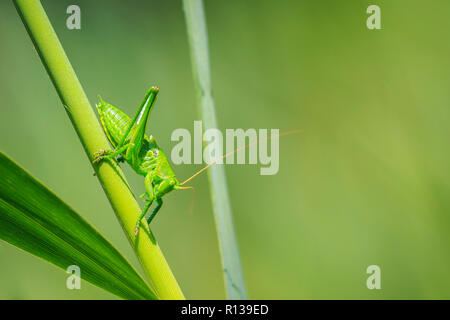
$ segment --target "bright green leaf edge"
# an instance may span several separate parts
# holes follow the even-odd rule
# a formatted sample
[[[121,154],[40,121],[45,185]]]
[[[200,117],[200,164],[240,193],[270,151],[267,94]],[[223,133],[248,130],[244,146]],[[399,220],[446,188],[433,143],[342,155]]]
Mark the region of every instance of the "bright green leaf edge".
[[[48,261],[65,270],[71,265],[77,265],[81,271],[81,278],[118,296],[125,299],[158,299],[154,293],[147,284],[124,257],[96,230],[71,208],[51,191],[5,155],[0,152],[0,238],[7,242],[43,259]]]

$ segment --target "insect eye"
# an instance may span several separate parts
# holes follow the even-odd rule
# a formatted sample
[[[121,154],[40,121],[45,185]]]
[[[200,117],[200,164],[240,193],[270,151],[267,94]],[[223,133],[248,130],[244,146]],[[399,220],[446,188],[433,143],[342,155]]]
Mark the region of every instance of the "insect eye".
[[[156,158],[157,157],[159,153],[158,150],[153,150],[153,154]]]

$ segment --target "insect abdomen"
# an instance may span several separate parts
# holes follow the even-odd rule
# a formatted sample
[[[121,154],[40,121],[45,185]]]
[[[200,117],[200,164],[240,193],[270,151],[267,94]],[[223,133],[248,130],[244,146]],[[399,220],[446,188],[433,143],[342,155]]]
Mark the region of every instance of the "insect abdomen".
[[[100,99],[100,103],[96,105],[100,120],[106,134],[112,145],[115,147],[120,143],[131,121],[130,117],[122,111],[115,107],[105,102]]]

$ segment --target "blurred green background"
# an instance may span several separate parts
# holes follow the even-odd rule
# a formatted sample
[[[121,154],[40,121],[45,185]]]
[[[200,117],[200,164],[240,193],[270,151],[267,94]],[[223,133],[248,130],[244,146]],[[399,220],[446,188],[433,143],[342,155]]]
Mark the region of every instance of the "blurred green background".
[[[450,298],[450,176],[449,171],[450,85],[450,2],[445,0],[375,1],[278,1],[206,0],[205,6],[208,22],[213,85],[220,128],[278,128],[282,131],[304,129],[303,133],[280,138],[280,170],[276,176],[260,176],[258,166],[240,165],[226,167],[237,233],[250,299],[339,299]],[[151,116],[149,129],[164,149],[169,150],[175,143],[170,141],[171,132],[177,128],[193,129],[193,121],[198,119],[184,19],[180,1],[66,1],[42,1],[92,105],[97,101],[97,94],[132,115],[150,85],[160,85],[161,95]],[[135,257],[96,178],[78,139],[11,1],[0,1],[0,82],[2,102],[0,116],[0,149],[32,173],[96,227],[139,268]],[[195,299],[220,299],[225,297],[207,179],[204,174],[193,182],[196,192],[194,212],[189,212],[191,192],[175,192],[167,196],[164,207],[153,224],[154,232],[186,296]],[[66,272],[4,242],[0,242],[0,299],[99,299],[116,297],[84,281],[81,290],[66,290]],[[70,31],[66,27],[66,7],[71,4],[81,5],[82,29]],[[381,6],[382,30],[368,30],[366,9],[371,3]],[[366,268],[373,264],[381,266],[381,290],[368,290]],[[136,195],[144,191],[143,178],[123,166]],[[181,180],[190,176],[199,166],[182,165],[173,167]]]

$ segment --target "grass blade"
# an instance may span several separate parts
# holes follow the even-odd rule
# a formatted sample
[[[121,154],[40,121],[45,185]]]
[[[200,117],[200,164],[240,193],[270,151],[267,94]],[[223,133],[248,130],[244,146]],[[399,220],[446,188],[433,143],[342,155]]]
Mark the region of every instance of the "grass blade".
[[[81,217],[47,188],[2,153],[0,153],[0,175],[2,179],[0,186],[0,238],[16,246],[64,269],[71,265],[79,265],[81,272],[81,278],[125,299],[156,299],[156,296],[125,258],[100,234]]]
[[[93,159],[93,154],[101,149],[110,150],[110,146],[105,136],[76,74],[39,0],[12,0],[22,20],[48,74],[64,106],[86,152],[91,163]],[[112,207],[139,259],[144,271],[150,280],[160,299],[184,299],[184,296],[172,272],[163,255],[157,242],[145,221],[141,222],[141,232],[135,240],[133,229],[142,210],[133,195],[120,168],[112,163],[105,161],[98,165],[93,166],[96,174],[110,202]]]
[[[221,260],[223,268],[225,285],[228,299],[247,299],[247,296],[238,248],[233,226],[231,205],[228,192],[224,166],[211,166],[208,172],[208,176],[210,185],[216,225],[221,253]],[[194,80],[196,87],[198,103],[202,117],[205,130],[212,128],[217,128],[217,124],[211,84],[206,23],[202,0],[183,0],[183,4],[186,21],[192,61]]]

